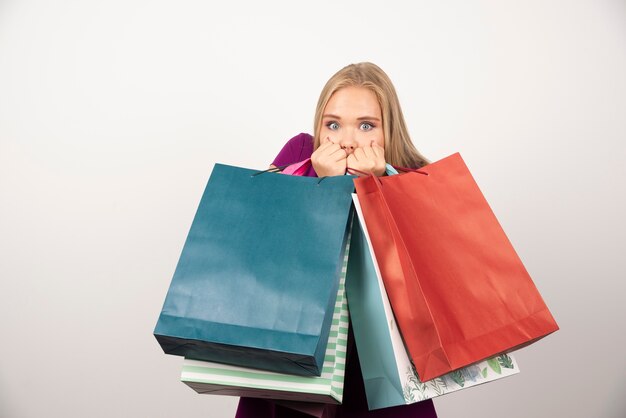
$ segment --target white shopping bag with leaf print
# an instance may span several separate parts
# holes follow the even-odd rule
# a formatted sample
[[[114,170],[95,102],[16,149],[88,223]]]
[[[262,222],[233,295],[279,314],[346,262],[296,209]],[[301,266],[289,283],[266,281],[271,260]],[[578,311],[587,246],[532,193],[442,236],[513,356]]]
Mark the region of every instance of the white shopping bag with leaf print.
[[[350,309],[350,314],[367,396],[369,410],[413,403],[520,373],[514,358],[510,354],[496,357],[466,367],[425,382],[420,381],[407,353],[393,315],[367,231],[357,196],[352,194],[359,220],[354,220],[351,241],[346,283],[346,293]]]

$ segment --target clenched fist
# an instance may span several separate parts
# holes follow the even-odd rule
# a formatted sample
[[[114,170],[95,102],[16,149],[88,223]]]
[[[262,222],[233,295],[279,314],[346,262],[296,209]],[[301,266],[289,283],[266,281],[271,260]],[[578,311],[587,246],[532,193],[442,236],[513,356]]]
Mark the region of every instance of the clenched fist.
[[[318,176],[319,177],[342,175],[346,174],[347,166],[347,154],[341,146],[333,142],[327,137],[314,152],[311,157],[311,161],[314,169]]]
[[[354,169],[362,172],[371,173],[377,176],[382,176],[386,170],[386,163],[384,155],[384,148],[372,141],[371,146],[367,147],[360,147],[355,149],[354,152],[347,157],[347,165],[348,169]]]

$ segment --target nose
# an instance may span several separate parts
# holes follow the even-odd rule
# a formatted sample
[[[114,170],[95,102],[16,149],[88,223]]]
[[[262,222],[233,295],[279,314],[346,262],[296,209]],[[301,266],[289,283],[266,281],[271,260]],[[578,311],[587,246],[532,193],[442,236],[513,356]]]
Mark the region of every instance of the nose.
[[[343,134],[339,142],[341,148],[345,150],[347,154],[351,154],[357,147],[357,142],[355,136],[355,132],[352,130],[348,130],[343,132]]]

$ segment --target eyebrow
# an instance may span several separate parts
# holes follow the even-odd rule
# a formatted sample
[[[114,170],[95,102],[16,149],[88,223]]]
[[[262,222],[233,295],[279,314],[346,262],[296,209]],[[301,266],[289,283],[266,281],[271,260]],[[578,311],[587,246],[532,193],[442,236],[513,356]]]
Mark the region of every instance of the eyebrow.
[[[363,116],[356,119],[359,121],[367,120],[380,121],[380,118],[375,117],[371,116]],[[341,117],[337,115],[331,114],[325,114],[324,113],[323,118],[330,118],[334,119],[341,120]]]

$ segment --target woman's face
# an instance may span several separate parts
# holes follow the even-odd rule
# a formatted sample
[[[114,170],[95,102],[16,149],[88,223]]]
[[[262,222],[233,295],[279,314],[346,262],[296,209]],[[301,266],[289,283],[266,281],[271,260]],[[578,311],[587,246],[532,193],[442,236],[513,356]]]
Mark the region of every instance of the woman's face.
[[[327,137],[333,142],[340,145],[349,155],[358,147],[372,146],[372,141],[384,148],[384,135],[381,109],[375,94],[369,89],[362,87],[346,87],[338,90],[332,95],[325,108],[322,117],[322,125],[320,131],[320,139],[323,143]]]

